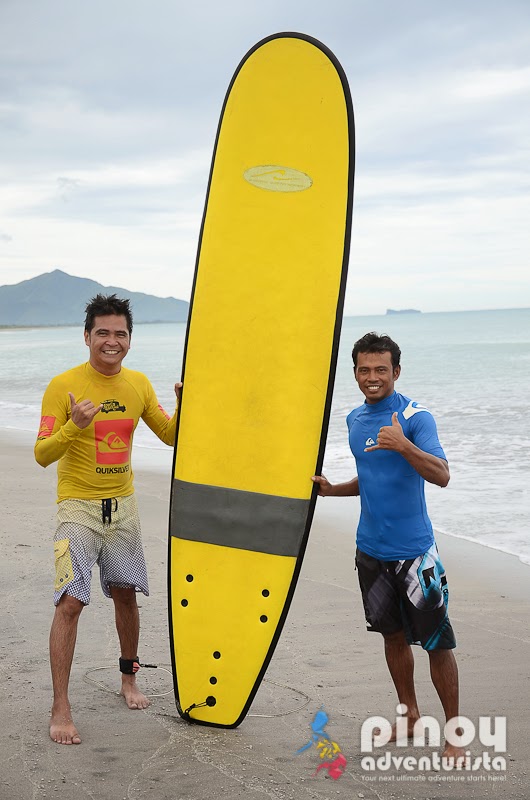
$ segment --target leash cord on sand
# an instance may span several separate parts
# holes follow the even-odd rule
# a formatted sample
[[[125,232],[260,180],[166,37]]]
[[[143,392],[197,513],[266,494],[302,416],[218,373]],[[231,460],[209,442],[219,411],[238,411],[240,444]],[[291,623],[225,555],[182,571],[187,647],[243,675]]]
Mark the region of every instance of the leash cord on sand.
[[[106,665],[89,669],[84,675],[83,678],[86,682],[94,685],[106,692],[120,696],[120,692],[117,692],[96,679],[89,677],[91,673],[98,671],[111,669],[116,670],[115,665]],[[146,697],[152,698],[163,697],[169,694],[173,693],[173,688],[167,691],[159,694],[150,694]],[[158,666],[158,669],[163,671],[172,676],[172,672],[164,666]]]
[[[305,698],[305,702],[296,708],[275,714],[248,714],[249,717],[264,718],[282,717],[299,711],[306,707],[311,701],[311,697],[301,690],[266,679],[262,682],[281,688],[287,689]]]
[[[311,701],[311,697],[301,690],[266,679],[262,682],[281,688],[287,689],[305,698],[305,702],[293,709],[274,714],[255,714],[251,713],[247,715],[248,717],[263,718],[269,718],[282,717],[299,711],[306,707]],[[84,674],[83,679],[88,683],[96,686],[102,690],[115,695],[119,697],[120,693],[110,688],[103,683],[89,676],[94,672],[103,670],[116,669],[115,665],[106,665],[97,667],[91,668]],[[150,698],[158,698],[173,694],[173,688],[162,693],[146,695]],[[164,671],[172,677],[173,674],[171,670],[163,666],[158,665],[158,669]]]

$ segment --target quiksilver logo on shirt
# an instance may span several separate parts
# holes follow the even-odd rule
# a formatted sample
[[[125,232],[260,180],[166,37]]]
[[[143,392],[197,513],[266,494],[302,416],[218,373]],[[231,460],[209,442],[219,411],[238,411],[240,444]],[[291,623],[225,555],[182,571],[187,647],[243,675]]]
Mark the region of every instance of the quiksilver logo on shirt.
[[[365,446],[369,447],[375,445],[375,442],[371,437],[366,440]]]

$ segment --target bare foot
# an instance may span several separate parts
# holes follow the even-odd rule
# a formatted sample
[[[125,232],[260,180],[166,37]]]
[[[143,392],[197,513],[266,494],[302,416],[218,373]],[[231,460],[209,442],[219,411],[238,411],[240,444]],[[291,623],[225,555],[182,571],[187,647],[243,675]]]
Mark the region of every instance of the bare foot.
[[[465,762],[465,748],[446,743],[446,745],[442,755],[442,759],[446,768],[450,767],[458,769],[462,769]]]
[[[129,709],[138,710],[147,708],[150,704],[150,700],[137,688],[135,675],[122,675],[122,686],[120,694],[124,697],[126,703]]]
[[[81,744],[81,739],[72,719],[69,706],[62,709],[56,709],[52,707],[50,726],[50,738],[56,743],[68,745],[77,744]]]
[[[380,728],[374,728],[373,734],[374,736],[374,745],[377,746],[388,743],[397,741],[398,736],[396,724],[392,724],[390,738],[387,738],[387,731],[383,732]],[[414,716],[407,716],[407,740],[413,737],[415,732],[414,727],[419,718]],[[403,736],[402,730],[400,728],[400,740],[402,740]],[[416,728],[416,734],[420,733]]]

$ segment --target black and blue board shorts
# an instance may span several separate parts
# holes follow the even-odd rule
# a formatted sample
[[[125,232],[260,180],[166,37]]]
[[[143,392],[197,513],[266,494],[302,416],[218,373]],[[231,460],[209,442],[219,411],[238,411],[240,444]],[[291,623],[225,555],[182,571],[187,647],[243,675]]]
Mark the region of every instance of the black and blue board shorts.
[[[445,571],[439,557],[437,547],[434,543],[427,552],[414,558],[394,561],[381,561],[357,549],[356,564],[366,619],[367,629],[388,636],[403,630],[408,644],[420,644],[427,651],[456,648],[456,640],[447,610],[449,593]]]

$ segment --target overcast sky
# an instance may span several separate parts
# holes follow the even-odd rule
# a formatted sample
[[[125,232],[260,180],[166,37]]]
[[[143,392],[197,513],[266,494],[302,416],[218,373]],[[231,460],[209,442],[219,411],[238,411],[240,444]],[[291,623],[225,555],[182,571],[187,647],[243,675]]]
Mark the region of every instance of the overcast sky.
[[[429,311],[530,306],[530,2],[526,0],[379,0],[194,0],[0,0],[0,284],[12,284],[58,268],[70,274],[153,294],[189,299],[205,193],[219,114],[230,79],[242,56],[259,40],[278,31],[300,31],[321,40],[335,53],[348,75],[355,113],[357,150],[354,210],[346,314],[383,314],[387,307],[414,307]]]

